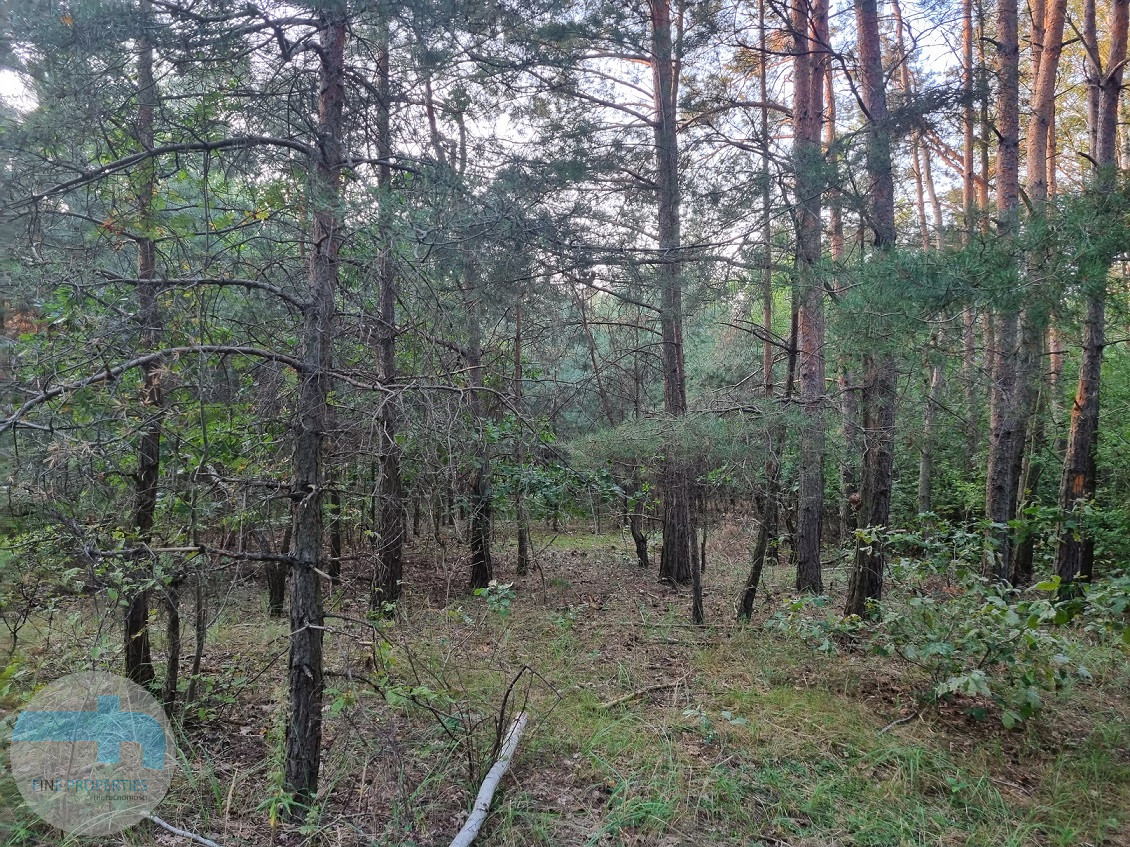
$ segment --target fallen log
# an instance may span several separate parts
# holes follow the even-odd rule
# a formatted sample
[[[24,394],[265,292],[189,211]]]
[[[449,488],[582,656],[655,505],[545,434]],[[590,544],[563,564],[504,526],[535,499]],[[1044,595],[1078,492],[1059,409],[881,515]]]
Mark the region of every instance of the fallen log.
[[[477,836],[488,815],[494,794],[502,777],[507,773],[528,719],[526,712],[520,712],[508,729],[496,761],[488,772],[481,785],[471,812],[464,826],[451,843],[450,847],[470,847]]]

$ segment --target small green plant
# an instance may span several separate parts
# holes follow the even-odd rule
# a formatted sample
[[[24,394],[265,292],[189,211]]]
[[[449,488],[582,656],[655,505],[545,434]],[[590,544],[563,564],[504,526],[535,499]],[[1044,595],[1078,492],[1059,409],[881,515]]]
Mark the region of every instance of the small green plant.
[[[269,747],[268,773],[264,788],[266,795],[255,810],[267,812],[269,826],[273,833],[281,821],[291,817],[295,802],[294,798],[284,787],[285,726],[277,716],[272,722],[267,735]]]
[[[553,621],[554,626],[563,632],[568,632],[573,629],[576,619],[576,613],[573,609],[569,609],[558,615]]]
[[[683,711],[683,716],[689,718],[697,720],[697,729],[702,736],[705,743],[710,744],[716,739],[716,731],[712,720],[706,711],[696,708],[688,708]]]
[[[704,743],[711,744],[718,740],[719,736],[718,725],[709,712],[703,709],[692,707],[683,710],[683,716],[688,718],[697,719],[697,728],[703,738]],[[743,717],[737,716],[732,712],[727,710],[723,710],[718,713],[722,721],[732,726],[741,727],[749,726],[749,721]]]
[[[510,608],[515,595],[512,587],[513,583],[500,584],[495,580],[491,580],[487,587],[474,589],[473,595],[485,598],[488,608],[501,617],[507,617],[510,613]]]
[[[797,635],[814,645],[816,650],[826,655],[836,655],[840,645],[847,641],[854,641],[856,632],[863,627],[863,622],[856,618],[843,618],[830,610],[830,598],[824,595],[795,597],[770,616],[763,625],[767,629]]]

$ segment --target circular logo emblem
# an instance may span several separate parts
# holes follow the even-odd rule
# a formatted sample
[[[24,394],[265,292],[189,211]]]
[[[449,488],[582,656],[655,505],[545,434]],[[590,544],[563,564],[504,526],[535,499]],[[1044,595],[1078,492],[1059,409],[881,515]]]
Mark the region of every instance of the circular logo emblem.
[[[157,806],[168,790],[176,764],[175,741],[161,705],[145,689],[117,675],[100,672],[88,672],[64,676],[39,691],[19,714],[13,726],[10,754],[12,776],[28,806],[48,823],[68,833],[97,836],[119,832],[138,822]]]

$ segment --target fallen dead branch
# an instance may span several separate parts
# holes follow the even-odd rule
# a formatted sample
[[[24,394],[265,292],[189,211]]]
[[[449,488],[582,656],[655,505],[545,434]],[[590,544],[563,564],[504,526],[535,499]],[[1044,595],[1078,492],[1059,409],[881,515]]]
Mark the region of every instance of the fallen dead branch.
[[[496,761],[487,774],[481,785],[471,812],[464,826],[451,843],[450,847],[470,847],[486,819],[497,787],[501,779],[509,770],[511,761],[526,726],[528,715],[524,712],[520,712],[509,727]]]
[[[598,708],[602,710],[608,710],[615,707],[629,702],[640,697],[653,692],[672,689],[676,689],[685,681],[686,676],[673,682],[655,684],[638,689],[622,696],[599,704]]]
[[[913,720],[919,716],[919,712],[917,710],[904,717],[895,720],[879,730],[877,734],[884,734],[895,727]]]
[[[175,835],[189,839],[207,847],[222,847],[218,843],[207,838],[174,826],[151,814],[146,814],[145,817],[162,828]]]

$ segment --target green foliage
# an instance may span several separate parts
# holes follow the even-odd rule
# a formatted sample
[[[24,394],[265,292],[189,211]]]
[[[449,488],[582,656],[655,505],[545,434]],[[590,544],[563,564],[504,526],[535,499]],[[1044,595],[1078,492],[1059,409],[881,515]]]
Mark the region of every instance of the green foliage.
[[[871,620],[841,616],[830,610],[828,597],[804,597],[791,601],[766,620],[766,628],[798,635],[827,655],[847,648],[899,659],[920,671],[919,699],[930,705],[962,698],[971,702],[974,714],[983,713],[986,702],[997,706],[1004,727],[1011,728],[1035,716],[1049,697],[1075,683],[1092,679],[1082,654],[1092,642],[1130,645],[1130,578],[1122,571],[1083,589],[1080,595],[1058,600],[1059,580],[1051,578],[1024,593],[981,577],[977,568],[981,536],[968,530],[954,529],[944,532],[887,534],[888,548],[912,548],[920,558],[898,557],[890,565],[889,597],[873,605]]]
[[[495,506],[504,511],[512,510],[516,495],[521,492],[525,506],[533,518],[570,515],[578,517],[591,514],[593,510],[618,498],[624,493],[607,468],[575,468],[560,462],[547,464],[517,463],[504,457],[492,465],[492,499]]]
[[[487,587],[473,589],[473,595],[484,598],[490,610],[501,617],[507,617],[510,613],[510,608],[514,598],[513,583],[500,584],[495,580],[491,580]]]
[[[1036,715],[1046,695],[1054,693],[1074,679],[1090,679],[1090,673],[1078,658],[1078,644],[1054,625],[1067,622],[1065,612],[1049,597],[1018,600],[1008,590],[970,574],[952,591],[936,596],[923,592],[909,598],[904,604],[882,603],[878,620],[868,633],[869,648],[881,655],[893,655],[920,669],[929,681],[923,697],[929,702],[945,701],[956,695],[990,700],[1002,709],[1001,720],[1007,729]]]

